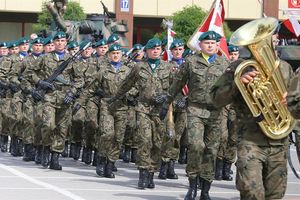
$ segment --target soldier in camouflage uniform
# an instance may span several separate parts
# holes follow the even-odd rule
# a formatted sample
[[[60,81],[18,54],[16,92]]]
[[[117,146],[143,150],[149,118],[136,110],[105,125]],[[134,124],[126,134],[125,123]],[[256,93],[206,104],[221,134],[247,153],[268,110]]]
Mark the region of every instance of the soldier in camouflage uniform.
[[[63,152],[66,138],[71,118],[71,109],[70,104],[74,99],[78,89],[83,87],[83,83],[81,71],[77,71],[69,65],[51,84],[45,80],[51,76],[56,68],[71,56],[65,52],[66,42],[66,35],[62,32],[58,32],[54,37],[55,52],[46,54],[33,66],[30,69],[27,76],[37,87],[43,90],[33,89],[31,93],[34,100],[43,102],[42,123],[41,129],[43,149],[42,160],[42,166],[47,167],[50,165],[50,169],[61,170],[62,168],[59,162],[59,154]],[[50,162],[49,163],[50,152],[52,153]],[[41,92],[45,90],[45,95]]]
[[[289,89],[288,97],[287,97],[289,109],[292,114],[296,119],[300,119],[300,83],[300,74],[299,70],[300,68],[298,68],[296,72],[295,76],[291,82],[291,86]]]
[[[9,55],[11,55],[19,53],[18,41],[13,41],[9,42],[8,48],[9,52]]]
[[[214,177],[215,160],[217,155],[217,148],[219,145],[221,135],[220,126],[220,109],[216,109],[212,104],[209,94],[210,89],[219,76],[221,76],[227,66],[227,61],[222,57],[216,54],[218,46],[217,43],[219,40],[220,36],[213,31],[209,31],[202,34],[199,38],[199,45],[202,50],[201,54],[189,56],[183,65],[181,70],[177,74],[169,90],[168,99],[160,113],[160,117],[164,118],[167,113],[169,105],[181,91],[186,83],[190,91],[189,92],[187,111],[187,123],[188,145],[188,157],[186,171],[189,178],[189,189],[185,197],[185,200],[195,199],[197,194],[197,187],[198,181],[201,185],[201,200],[210,199],[209,194],[210,187]]]
[[[98,41],[97,41],[94,46],[95,50],[96,54],[94,55],[97,59],[100,66],[103,62],[108,62],[107,55],[108,47],[106,39],[102,39]]]
[[[239,59],[230,65],[214,85],[211,91],[211,97],[216,106],[224,106],[227,104],[231,103],[235,108],[238,121],[238,135],[237,158],[236,166],[237,166],[236,184],[237,188],[240,192],[240,197],[242,200],[247,199],[283,199],[287,185],[287,159],[288,137],[277,140],[273,140],[269,138],[263,133],[249,109],[234,82],[234,73],[237,67],[243,60]],[[289,64],[284,61],[281,61],[279,66],[284,78],[286,86],[290,86],[289,82],[293,74],[292,70]],[[249,83],[258,73],[253,70],[243,74],[240,79],[245,84]],[[283,95],[281,103],[286,104],[286,95]]]
[[[169,77],[170,71],[170,67],[169,63],[165,62],[160,59],[161,50],[161,40],[154,38],[148,41],[145,47],[147,58],[145,61],[139,62],[133,67],[130,73],[122,83],[116,95],[115,99],[119,99],[134,86],[137,89],[139,94],[138,99],[137,115],[138,127],[138,141],[137,160],[136,164],[139,170],[138,189],[151,188],[155,187],[153,180],[154,173],[158,170],[161,156],[161,152],[162,137],[165,131],[163,123],[158,116],[160,107],[166,98],[166,93],[169,87],[170,81]]]
[[[162,159],[159,176],[157,176],[161,179],[178,179],[178,177],[174,170],[175,162],[178,159],[180,147],[180,141],[186,129],[186,122],[187,118],[186,111],[185,106],[186,108],[186,102],[187,97],[181,92],[176,96],[175,100],[172,105],[173,107],[173,113],[175,126],[174,128],[175,134],[172,136],[166,134],[163,139],[162,150]],[[172,81],[175,80],[176,73],[180,71],[182,66],[184,62],[182,55],[184,51],[184,42],[178,39],[175,39],[170,46],[170,48],[172,55],[172,61],[170,61],[172,68],[170,69],[171,73],[170,77]],[[172,127],[167,127],[170,128]],[[182,147],[185,148],[187,147]]]
[[[111,97],[115,95],[120,84],[125,78],[129,70],[130,69],[121,62],[122,53],[121,52],[121,48],[119,44],[115,44],[110,46],[108,54],[108,58],[109,62],[102,63],[99,69],[95,82],[92,86],[93,90],[97,93],[100,100],[100,117],[99,122],[100,130],[97,135],[97,148],[98,152],[96,172],[99,176],[110,178],[114,178],[115,176],[113,172],[114,164],[118,158],[124,135],[127,121],[127,112],[128,108],[126,104],[125,99],[118,101],[113,106],[109,106],[107,102]]]
[[[49,37],[45,38],[43,44],[44,42],[44,53],[50,53],[54,51],[55,49],[54,42],[53,44],[53,39],[50,35]]]

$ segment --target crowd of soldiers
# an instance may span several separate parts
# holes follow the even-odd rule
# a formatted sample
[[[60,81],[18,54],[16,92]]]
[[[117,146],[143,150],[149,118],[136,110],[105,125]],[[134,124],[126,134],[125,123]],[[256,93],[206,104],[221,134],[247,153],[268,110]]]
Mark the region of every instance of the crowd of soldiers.
[[[58,157],[70,157],[96,167],[96,172],[100,177],[114,178],[117,170],[115,163],[121,156],[124,162],[135,162],[139,171],[138,189],[155,188],[154,173],[159,172],[158,179],[178,179],[175,169],[175,163],[186,164],[186,172],[189,179],[189,188],[185,200],[196,199],[198,187],[201,191],[201,200],[210,199],[209,192],[213,180],[225,180],[232,181],[231,166],[235,161],[236,157],[241,158],[243,153],[249,158],[248,150],[253,148],[253,143],[272,145],[272,141],[266,138],[257,128],[253,119],[249,119],[249,112],[242,100],[228,95],[237,95],[236,89],[229,80],[223,78],[232,78],[233,68],[237,66],[239,48],[229,45],[230,61],[218,54],[220,35],[211,30],[199,36],[199,42],[202,52],[198,55],[186,49],[183,41],[175,38],[169,48],[173,56],[170,62],[162,60],[162,53],[168,50],[165,43],[156,38],[150,39],[146,45],[136,44],[129,51],[121,47],[118,41],[118,35],[112,34],[107,40],[102,39],[94,43],[90,41],[83,41],[79,44],[75,41],[67,41],[65,32],[58,32],[51,38],[33,38],[30,42],[26,37],[8,44],[3,41],[0,45],[0,91],[2,108],[1,113],[1,152],[10,152],[12,156],[23,156],[23,161],[32,161],[46,168],[62,170]],[[268,177],[266,189],[262,183],[263,180],[257,180],[257,185],[252,185],[253,171],[246,171],[253,164],[245,158],[238,161],[237,187],[240,191],[242,199],[272,199],[283,198],[286,186],[286,166],[283,159],[280,170],[277,165],[272,172],[273,178]],[[286,140],[273,142],[275,146],[281,146],[274,152],[279,160],[284,158],[286,145]],[[257,132],[250,137],[243,137],[251,134],[243,134],[241,143],[237,146],[238,120],[245,133]],[[267,187],[275,183],[273,179],[281,179],[275,181],[282,188],[274,193]],[[242,77],[249,80],[257,74],[253,72]],[[174,121],[174,132],[169,131],[169,121]],[[283,155],[277,155],[279,150]],[[183,90],[187,85],[188,91]]]

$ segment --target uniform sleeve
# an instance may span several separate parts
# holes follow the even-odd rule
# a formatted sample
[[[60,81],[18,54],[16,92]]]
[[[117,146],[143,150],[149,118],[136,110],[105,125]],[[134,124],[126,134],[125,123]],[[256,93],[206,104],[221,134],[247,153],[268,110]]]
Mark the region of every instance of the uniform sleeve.
[[[297,73],[293,78],[291,81],[291,84],[288,91],[288,95],[287,99],[288,103],[288,107],[290,111],[294,118],[299,119],[300,119],[300,73]]]
[[[214,106],[218,107],[222,107],[227,105],[230,104],[239,93],[238,89],[234,81],[234,74],[236,67],[244,60],[238,60],[234,62],[230,64],[230,65],[221,76],[215,83],[212,87],[210,93],[211,98],[214,105]]]
[[[75,94],[76,93],[81,89],[84,87],[84,74],[82,70],[81,69],[80,64],[79,62],[75,62],[71,64],[72,66],[72,76],[71,78],[73,83],[71,87],[71,91]]]

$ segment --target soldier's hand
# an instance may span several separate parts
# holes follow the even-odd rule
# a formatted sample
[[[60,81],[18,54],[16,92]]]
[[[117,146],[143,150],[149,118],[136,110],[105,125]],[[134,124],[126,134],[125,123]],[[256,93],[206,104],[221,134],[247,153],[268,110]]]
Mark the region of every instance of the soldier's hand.
[[[168,110],[167,108],[163,107],[162,107],[159,114],[159,118],[162,120],[164,120],[167,114]]]
[[[247,84],[252,81],[253,81],[254,77],[256,77],[259,73],[260,72],[253,70],[255,71],[250,71],[243,74],[240,78],[241,82],[245,84]]]
[[[163,93],[161,94],[159,94],[154,97],[154,99],[155,103],[159,104],[163,104],[167,99],[167,95]]]
[[[64,101],[65,104],[69,104],[75,100],[75,95],[70,91],[68,91],[65,96]]]
[[[176,104],[177,107],[183,109],[187,107],[187,96],[185,96],[177,100],[175,104]]]
[[[46,81],[41,80],[38,82],[38,86],[42,88],[44,90],[55,90],[55,88],[53,84]]]
[[[36,90],[32,90],[31,93],[32,98],[36,101],[41,101],[43,98],[41,94]]]
[[[100,98],[100,99],[103,98],[105,94],[103,90],[99,88],[94,92],[94,95]]]
[[[282,97],[281,102],[283,105],[287,106],[287,94],[289,93],[285,92]]]

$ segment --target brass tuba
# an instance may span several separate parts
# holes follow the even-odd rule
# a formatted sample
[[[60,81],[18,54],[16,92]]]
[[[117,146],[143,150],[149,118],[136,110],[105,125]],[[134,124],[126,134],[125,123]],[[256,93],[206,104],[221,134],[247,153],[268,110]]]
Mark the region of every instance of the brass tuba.
[[[280,61],[276,55],[274,49],[272,42],[272,35],[278,25],[278,21],[274,18],[268,17],[251,21],[241,27],[233,33],[230,39],[230,43],[237,46],[246,46],[252,54],[253,59],[243,61],[237,68],[234,76],[234,80],[249,108],[264,134],[268,137],[275,140],[284,138],[292,131],[295,121],[289,112],[286,106],[281,103],[282,96],[287,90],[279,67]],[[242,83],[240,80],[241,75],[247,70],[251,69],[251,67],[255,68],[259,73],[254,79],[254,80],[247,84]]]

